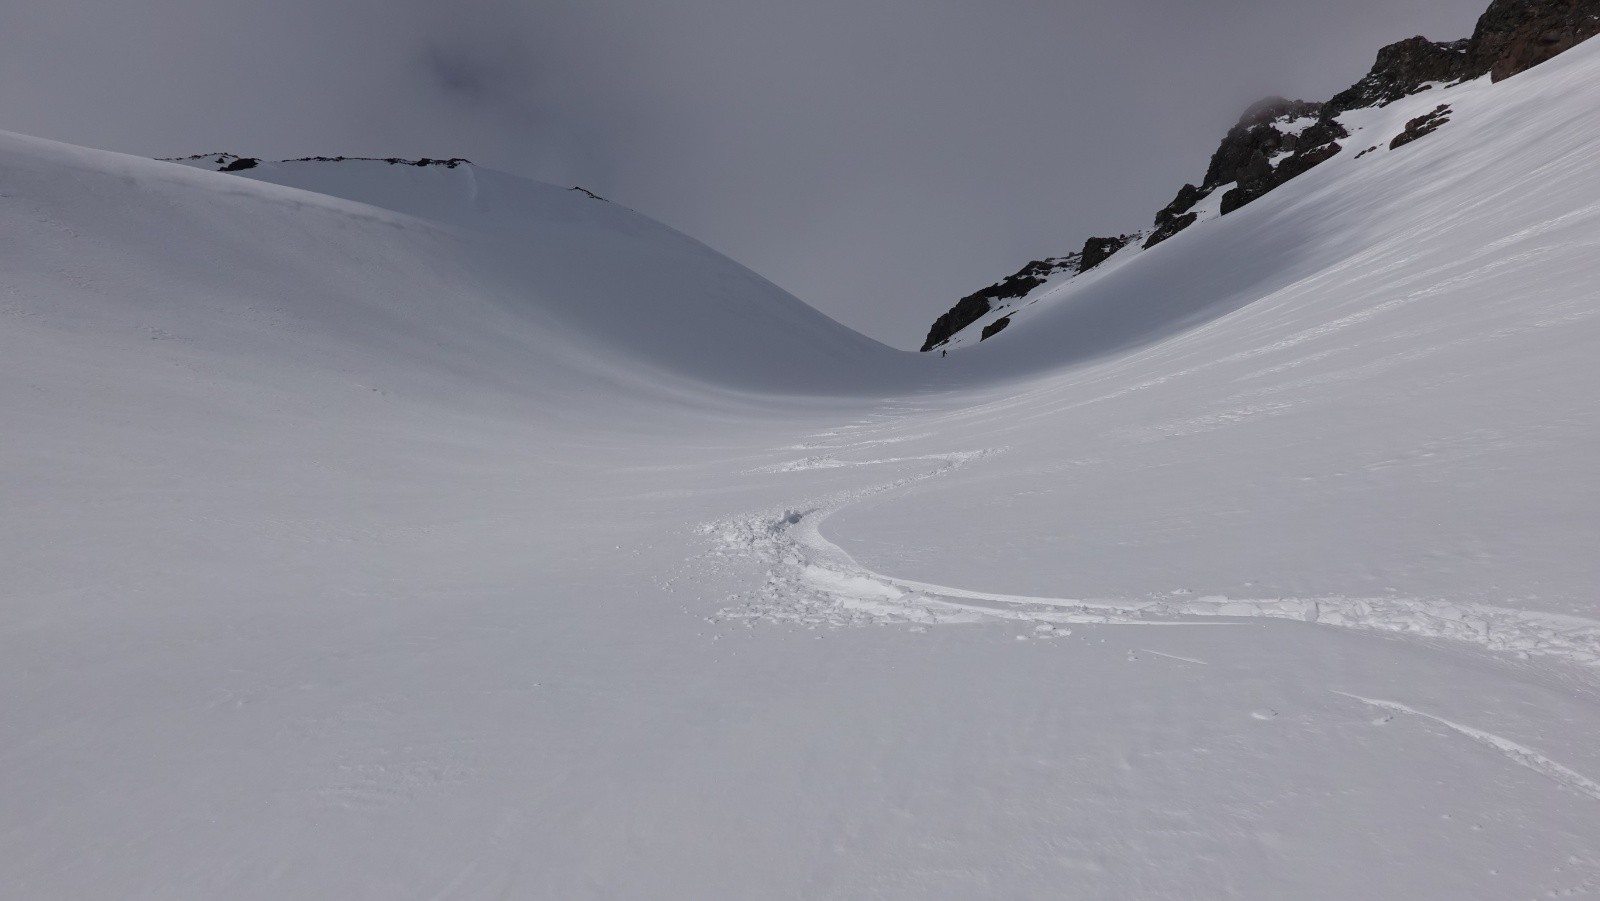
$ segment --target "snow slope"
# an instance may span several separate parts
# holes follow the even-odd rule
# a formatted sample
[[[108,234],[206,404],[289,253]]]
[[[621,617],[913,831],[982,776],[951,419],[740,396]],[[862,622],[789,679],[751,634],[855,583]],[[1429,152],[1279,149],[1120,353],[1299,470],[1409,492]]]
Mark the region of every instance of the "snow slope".
[[[1054,298],[1054,304],[947,364],[1023,373],[1065,355],[1085,364],[1029,384],[1031,416],[1060,415],[1063,427],[1037,465],[1049,472],[1080,456],[1099,462],[1072,481],[1071,497],[1097,511],[1097,531],[1061,548],[1047,527],[1060,521],[1058,502],[1039,494],[1011,505],[984,583],[1029,595],[1069,578],[1082,592],[1127,594],[1156,574],[1173,588],[1205,578],[1208,591],[1387,593],[1497,603],[1511,596],[1550,612],[1595,614],[1590,452],[1595,434],[1600,370],[1594,364],[1600,182],[1589,154],[1600,131],[1581,97],[1593,91],[1595,50],[1587,47],[1499,86],[1479,81],[1354,114],[1347,152],[1251,206],[1185,233]],[[1450,125],[1417,143],[1385,149],[1406,121],[1444,101],[1455,109]],[[1236,516],[1250,526],[1223,546],[1202,521]],[[1172,517],[1190,523],[1156,540],[1148,524]],[[987,479],[971,488],[973,501],[1007,491]],[[1035,480],[1012,463],[1001,480],[1026,484]],[[925,522],[902,505],[894,515]],[[1167,466],[1182,447],[1184,466]],[[1381,149],[1355,160],[1368,143]]]
[[[895,357],[882,346],[838,325],[754,274],[679,233],[612,203],[470,165],[421,169],[367,161],[268,163],[235,176],[67,148],[15,136],[7,138],[14,212],[23,224],[81,231],[88,243],[119,246],[119,252],[145,264],[144,272],[113,271],[134,290],[170,277],[174,268],[204,297],[124,298],[117,306],[128,314],[237,317],[240,305],[275,303],[272,313],[293,329],[377,343],[378,317],[400,318],[387,338],[408,342],[429,328],[497,330],[502,341],[548,342],[545,352],[606,361],[596,371],[646,367],[709,382],[791,391],[836,391],[870,371],[879,383],[885,373],[863,360]],[[47,243],[52,233],[23,228],[21,252],[45,260],[64,251]],[[483,362],[487,371],[512,375],[497,357]],[[484,305],[498,307],[499,321],[482,323]],[[106,272],[73,272],[70,276],[105,282]],[[292,285],[294,280],[333,279],[331,284]],[[450,366],[473,354],[454,351]],[[440,303],[450,295],[464,307]]]
[[[62,898],[974,898],[1576,898],[1600,892],[1600,615],[1596,605],[1596,246],[1600,244],[1600,126],[1586,102],[1600,82],[1600,48],[1589,44],[1495,86],[1476,82],[1375,110],[1352,150],[1447,98],[1457,112],[1439,132],[1393,152],[1340,156],[1252,204],[1094,274],[973,352],[917,358],[856,338],[725,259],[618,206],[472,169],[258,167],[241,178],[19,138],[0,138],[0,412],[0,610],[0,896]]]

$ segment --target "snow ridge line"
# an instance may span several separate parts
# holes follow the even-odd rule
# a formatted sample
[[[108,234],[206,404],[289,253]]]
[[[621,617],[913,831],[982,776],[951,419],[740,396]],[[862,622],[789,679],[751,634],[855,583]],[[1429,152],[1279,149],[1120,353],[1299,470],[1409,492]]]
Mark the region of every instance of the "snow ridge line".
[[[998,448],[903,458],[893,462],[935,458],[940,467],[869,489],[842,493],[798,509],[771,511],[704,524],[699,531],[718,542],[710,557],[753,558],[768,565],[763,585],[719,611],[714,619],[782,622],[832,626],[902,623],[925,625],[1009,621],[1041,624],[1201,625],[1217,618],[1271,618],[1464,642],[1522,657],[1545,656],[1590,666],[1600,666],[1600,620],[1483,605],[1398,597],[1357,598],[1343,597],[1248,599],[1208,596],[1192,599],[1081,599],[998,594],[891,577],[866,568],[820,534],[820,525],[830,514],[865,498],[940,476],[1005,449]]]
[[[1437,723],[1497,751],[1519,765],[1545,776],[1568,788],[1593,799],[1600,800],[1600,783],[1550,759],[1537,751],[1493,733],[1460,724],[1432,714],[1426,713],[1398,702],[1369,698],[1337,690],[1329,689],[1334,693],[1383,710],[1420,717]]]

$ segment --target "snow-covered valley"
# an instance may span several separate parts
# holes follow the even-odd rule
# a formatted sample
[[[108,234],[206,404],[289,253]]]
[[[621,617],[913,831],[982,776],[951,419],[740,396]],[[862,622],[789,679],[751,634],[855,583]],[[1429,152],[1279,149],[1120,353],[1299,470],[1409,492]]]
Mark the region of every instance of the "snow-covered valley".
[[[1070,283],[1005,332],[947,357],[897,352],[852,333],[713,251],[617,205],[470,166],[414,167],[371,161],[277,163],[226,174],[11,136],[0,137],[0,609],[0,896],[23,898],[1508,898],[1600,895],[1600,475],[1599,161],[1600,43],[1591,42],[1501,84],[1482,79],[1367,111],[1346,152],[1249,205]],[[1356,158],[1444,100],[1453,119],[1425,140]]]

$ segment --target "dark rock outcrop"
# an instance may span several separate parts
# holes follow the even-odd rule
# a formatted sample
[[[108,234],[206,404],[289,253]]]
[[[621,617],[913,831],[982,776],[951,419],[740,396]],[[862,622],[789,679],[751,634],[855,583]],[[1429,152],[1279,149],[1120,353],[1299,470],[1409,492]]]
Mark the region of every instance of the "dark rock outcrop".
[[[1273,185],[1275,187],[1303,174],[1310,169],[1335,156],[1343,149],[1336,140],[1317,145],[1311,145],[1282,161],[1274,170]],[[1348,137],[1348,133],[1341,128],[1341,137]]]
[[[1325,113],[1318,121],[1306,129],[1299,135],[1296,150],[1296,154],[1305,154],[1325,145],[1350,137],[1348,130],[1334,118]]]
[[[925,341],[920,350],[926,352],[936,348],[946,342],[951,337],[989,312],[991,307],[991,301],[980,294],[973,294],[961,299],[948,311],[935,320]]]
[[[1208,192],[1202,190],[1195,185],[1186,183],[1180,190],[1172,202],[1156,214],[1155,224],[1159,227],[1182,216],[1208,195]]]
[[[218,171],[238,171],[240,170],[228,168],[247,158],[230,153],[205,153],[181,157],[158,158],[162,161],[197,163],[203,160]],[[252,165],[259,162],[259,160],[252,160]],[[240,168],[250,168],[248,165]]]
[[[355,161],[382,162],[392,165],[407,165],[419,167],[440,167],[453,169],[463,164],[471,165],[470,160],[462,158],[440,159],[421,158],[415,161],[396,157],[386,158],[351,157],[341,156],[309,156],[285,160],[280,162],[336,162]],[[165,161],[194,162],[205,160],[219,171],[236,172],[253,168],[262,161],[257,158],[242,157],[229,153],[208,153],[183,157],[161,158]]]
[[[1158,225],[1143,245],[1143,249],[1148,249],[1174,236],[1198,221],[1198,214],[1191,212],[1183,215],[1174,217],[1164,223]]]
[[[1274,126],[1278,122],[1286,123],[1295,119],[1319,115],[1321,104],[1278,97],[1270,97],[1253,104],[1224,138],[1211,160],[1200,189],[1208,192],[1221,185],[1240,180],[1241,176],[1254,165],[1258,157],[1269,157],[1283,150],[1294,150],[1298,143],[1298,137]]]
[[[1198,215],[1189,211],[1209,194],[1193,184],[1185,184],[1171,203],[1156,214],[1154,230],[1142,246],[1147,249],[1168,239],[1194,223],[1198,219]]]
[[[1225,215],[1245,205],[1334,156],[1342,150],[1342,146],[1335,141],[1303,150],[1286,158],[1275,167],[1269,168],[1263,177],[1242,178],[1237,186],[1223,195],[1220,207],[1220,214]]]
[[[1419,35],[1383,48],[1368,75],[1330,100],[1328,106],[1333,113],[1389,103],[1439,82],[1450,83],[1490,75],[1495,83],[1546,61],[1600,33],[1600,0],[1494,0],[1478,21],[1471,38],[1450,42],[1432,42]]]
[[[934,322],[921,349],[924,352],[934,349],[993,309],[994,302],[1022,297],[1044,284],[1053,274],[1068,270],[1076,273],[1081,261],[1080,254],[1070,254],[1065,257],[1031,261],[1016,273],[1001,281],[963,298],[953,307]]]
[[[1094,269],[1133,240],[1133,235],[1121,235],[1116,237],[1090,237],[1085,243],[1080,253],[1080,261],[1077,271],[1081,273]]]
[[[1469,40],[1439,43],[1417,36],[1381,48],[1372,68],[1366,76],[1327,102],[1325,115],[1331,116],[1354,109],[1385,105],[1413,93],[1434,82],[1454,82],[1469,77],[1468,54]]]
[[[1348,136],[1347,130],[1328,114],[1326,105],[1306,101],[1272,97],[1254,104],[1228,133],[1212,158],[1200,190],[1207,193],[1229,183],[1236,185],[1223,196],[1220,212],[1224,215],[1260,197],[1336,154],[1342,148],[1335,142]],[[1159,213],[1154,237],[1164,240],[1182,228],[1174,220],[1165,230]],[[1313,117],[1317,120],[1298,129],[1290,128],[1294,122]]]
[[[1487,73],[1497,82],[1540,64],[1600,33],[1600,0],[1494,0],[1478,22],[1466,52],[1468,70],[1472,78]]]
[[[1408,121],[1403,131],[1392,140],[1389,146],[1391,150],[1401,147],[1429,134],[1449,121],[1448,115],[1453,110],[1447,105],[1441,104],[1432,111]]]
[[[338,162],[353,161],[382,162],[392,165],[407,165],[419,167],[429,167],[434,166],[452,169],[463,164],[471,165],[471,161],[463,158],[439,159],[422,158],[413,160],[396,157],[384,158],[352,157],[340,156],[313,156],[287,160],[283,162]]]
[[[994,321],[981,330],[980,342],[989,338],[1003,330],[1010,324],[1011,318],[1007,316]]]

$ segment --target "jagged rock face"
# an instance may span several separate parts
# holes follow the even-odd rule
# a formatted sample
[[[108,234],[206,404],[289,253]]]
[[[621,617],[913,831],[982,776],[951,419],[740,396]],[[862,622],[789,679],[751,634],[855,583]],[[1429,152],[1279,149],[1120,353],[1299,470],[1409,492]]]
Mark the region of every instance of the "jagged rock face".
[[[951,337],[989,312],[991,303],[989,299],[977,293],[963,298],[934,322],[920,351],[927,352],[946,342]]]
[[[194,163],[204,160],[209,165],[215,166],[218,171],[237,171],[241,168],[249,168],[260,161],[253,158],[242,157],[231,153],[204,153],[181,157],[159,158],[163,161]],[[249,165],[239,165],[248,159],[252,160]]]
[[[1155,222],[1157,226],[1161,226],[1180,217],[1194,207],[1198,202],[1206,197],[1207,193],[1195,185],[1186,183],[1180,190],[1172,202],[1157,214]]]
[[[1495,0],[1479,20],[1466,54],[1473,77],[1487,72],[1497,82],[1537,65],[1600,33],[1600,0]]]
[[[1452,109],[1447,105],[1441,104],[1432,111],[1408,121],[1404,130],[1392,140],[1389,146],[1391,150],[1403,146],[1431,133],[1449,121],[1448,116]]]
[[[1271,96],[1258,101],[1247,108],[1236,125],[1234,129],[1246,129],[1259,125],[1266,124],[1278,119],[1291,119],[1317,115],[1322,104],[1301,100],[1293,100],[1276,96]]]
[[[1143,248],[1148,249],[1170,238],[1198,221],[1198,214],[1191,212],[1170,219],[1164,223],[1158,225],[1144,244]]]
[[[1316,146],[1309,146],[1280,163],[1274,171],[1273,186],[1281,185],[1338,154],[1343,147],[1335,140]],[[1339,137],[1349,137],[1348,132],[1341,127]]]
[[[1143,249],[1148,249],[1172,237],[1198,220],[1198,214],[1188,212],[1209,193],[1192,184],[1185,184],[1171,203],[1156,214],[1154,230],[1143,245]]]
[[[1349,138],[1349,131],[1325,111],[1319,121],[1306,129],[1300,135],[1297,147],[1299,153],[1305,153],[1335,141]]]
[[[332,156],[313,156],[280,161],[285,162],[340,162],[351,161],[384,162],[390,165],[407,165],[419,167],[437,166],[452,169],[463,164],[470,164],[470,160],[462,158],[440,159],[423,158],[414,160],[395,157],[379,158]],[[242,157],[229,153],[210,153],[183,157],[161,158],[165,161],[192,162],[204,160],[216,167],[217,171],[235,172],[253,168],[261,162],[259,158]]]
[[[989,338],[1003,330],[1010,324],[1011,320],[1009,316],[997,320],[982,329],[980,337],[980,342]]]
[[[419,167],[439,166],[452,169],[462,164],[470,165],[471,161],[463,158],[440,159],[422,158],[414,160],[395,157],[385,158],[352,157],[338,156],[331,157],[323,156],[313,156],[309,157],[291,159],[283,162],[343,162],[349,160],[375,162],[384,162],[390,165],[409,165]]]
[[[1222,185],[1234,183],[1235,187],[1223,196],[1221,211],[1224,215],[1260,197],[1336,154],[1341,147],[1335,141],[1349,136],[1347,130],[1330,116],[1325,104],[1269,98],[1252,106],[1225,138],[1211,161],[1201,191],[1207,193]],[[1317,121],[1295,132],[1289,129],[1291,122],[1317,116]],[[1161,241],[1177,232],[1171,227],[1162,229],[1162,219],[1158,214],[1156,236],[1167,230]]]
[[[1369,74],[1327,103],[1331,113],[1385,104],[1416,92],[1431,82],[1453,82],[1489,74],[1495,82],[1544,62],[1600,32],[1600,0],[1495,0],[1479,20],[1471,39],[1440,43],[1418,36],[1382,48]]]
[[[952,336],[991,311],[994,301],[1023,297],[1044,283],[1050,276],[1063,271],[1077,272],[1081,261],[1080,254],[1070,254],[1064,257],[1032,261],[1006,279],[963,298],[953,307],[935,321],[921,349],[925,353],[948,341]]]
[[[1245,205],[1334,156],[1342,150],[1342,146],[1335,141],[1318,146],[1309,147],[1285,159],[1274,168],[1269,168],[1264,177],[1241,178],[1237,187],[1224,194],[1220,206],[1221,215],[1225,215]]]
[[[1436,82],[1452,82],[1473,76],[1470,72],[1467,40],[1439,44],[1417,36],[1381,48],[1370,72],[1348,89],[1336,95],[1327,102],[1325,115],[1331,116],[1346,111],[1386,104],[1416,92],[1424,85]]]
[[[1283,150],[1295,150],[1300,138],[1275,127],[1275,123],[1319,115],[1321,104],[1272,96],[1252,105],[1225,137],[1209,164],[1201,189],[1207,192],[1221,185],[1240,180],[1240,175],[1253,165],[1259,166],[1256,157],[1267,158]]]
[[[1133,235],[1121,235],[1116,237],[1092,237],[1087,240],[1080,254],[1079,273],[1086,272],[1098,266],[1133,240]]]
[[[1490,74],[1495,82],[1542,63],[1600,32],[1600,0],[1495,0],[1479,20],[1471,39],[1440,43],[1418,36],[1382,48],[1370,73],[1328,102],[1329,114],[1390,103],[1435,82],[1454,82]]]

